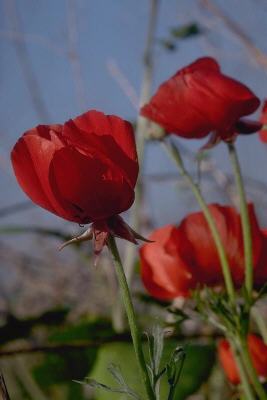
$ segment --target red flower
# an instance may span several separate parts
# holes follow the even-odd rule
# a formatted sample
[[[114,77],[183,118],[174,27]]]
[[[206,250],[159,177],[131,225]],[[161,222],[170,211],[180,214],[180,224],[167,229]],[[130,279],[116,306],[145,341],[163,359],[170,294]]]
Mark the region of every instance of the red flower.
[[[113,231],[122,231],[122,222],[116,215],[130,208],[134,200],[134,190],[138,173],[138,164],[134,137],[131,125],[117,116],[107,115],[97,111],[88,111],[88,112],[62,125],[40,125],[26,132],[18,141],[14,147],[11,156],[13,166],[18,182],[24,191],[36,204],[65,219],[83,224],[94,222],[94,232],[109,232],[112,226]]]
[[[265,143],[267,142],[267,100],[265,100],[262,110],[262,112],[260,120],[262,124],[266,126],[265,127],[263,126],[262,130],[259,133],[261,141]]]
[[[267,378],[267,347],[264,343],[261,338],[251,333],[248,337],[248,343],[249,351],[251,355],[253,364],[259,376]],[[219,342],[218,351],[219,359],[221,363],[226,375],[230,382],[234,384],[240,384],[240,378],[239,374],[229,342],[224,339]]]
[[[249,121],[239,121],[241,117],[251,114],[258,108],[260,101],[248,87],[241,83],[221,73],[218,63],[213,59],[209,57],[205,57],[197,60],[188,66],[180,70],[173,76],[162,84],[150,101],[140,110],[142,115],[162,126],[169,133],[174,133],[182,137],[189,138],[201,138],[206,136],[213,130],[220,139],[227,140],[231,139],[237,132],[251,133],[252,126]],[[253,128],[253,132],[260,129],[261,124],[256,123]],[[217,142],[213,137],[212,142]]]
[[[141,263],[141,272],[143,281],[145,286],[152,296],[161,299],[172,299],[179,296],[188,296],[190,288],[194,287],[196,283],[190,267],[183,259],[189,249],[186,242],[177,228],[171,224],[162,228],[157,229],[150,235],[149,239],[155,242],[144,246],[140,249]]]
[[[151,295],[160,299],[172,299],[179,296],[189,296],[189,289],[195,289],[196,284],[214,286],[223,284],[223,275],[216,247],[208,226],[202,212],[197,212],[189,215],[182,221],[178,227],[172,226],[166,226],[155,230],[149,238],[156,242],[142,247],[140,251],[142,278],[145,286]],[[240,217],[234,208],[214,204],[209,207],[217,226],[225,249],[231,270],[234,283],[238,288],[242,285],[244,278],[244,259],[242,229]],[[249,210],[253,241],[253,251],[255,270],[255,282],[259,287],[267,280],[267,249],[265,245],[267,239],[258,226],[253,206],[249,205]]]

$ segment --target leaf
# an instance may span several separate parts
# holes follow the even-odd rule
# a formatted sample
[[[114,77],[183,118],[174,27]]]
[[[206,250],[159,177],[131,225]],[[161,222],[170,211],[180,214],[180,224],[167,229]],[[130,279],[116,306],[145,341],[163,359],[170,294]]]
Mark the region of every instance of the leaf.
[[[203,33],[203,30],[199,26],[197,23],[193,22],[182,26],[176,27],[171,28],[170,31],[171,36],[177,39],[186,39]]]
[[[66,318],[69,311],[66,307],[65,309],[57,309],[48,311],[44,313],[39,316],[25,319],[17,319],[14,315],[10,314],[7,315],[5,325],[0,327],[0,331],[1,343],[2,345],[7,342],[21,338],[28,338],[31,334],[32,330],[38,326],[42,325],[49,326],[54,326],[62,324]]]
[[[94,347],[95,348],[75,349],[66,350],[57,354],[53,353],[46,354],[39,366],[35,367],[34,372],[35,377],[39,383],[41,385],[45,388],[52,385],[60,383],[67,383],[73,380],[83,380],[85,376],[87,376],[92,368],[96,359],[98,348]],[[99,340],[114,335],[114,332],[109,321],[104,319],[96,319],[86,320],[74,325],[65,326],[57,329],[50,335],[49,340],[50,343],[64,343],[94,340]]]
[[[262,287],[259,292],[256,298],[255,302],[262,298],[263,297],[267,294],[267,281]]]
[[[175,324],[179,324],[184,321],[188,319],[188,317],[186,313],[182,310],[177,308],[176,308],[171,307],[167,308],[167,311],[175,316]]]
[[[81,384],[88,385],[94,388],[103,390],[109,392],[125,394],[127,396],[133,398],[137,400],[140,400],[140,398],[127,384],[123,376],[122,375],[120,367],[114,364],[111,364],[107,369],[114,379],[119,385],[118,387],[112,387],[105,384],[101,383],[96,380],[91,378],[87,378],[86,377],[84,381],[76,381],[76,382]]]
[[[169,51],[175,51],[177,48],[177,46],[173,40],[166,38],[161,38],[163,39],[159,39],[158,42],[163,48]]]
[[[164,332],[162,328],[158,325],[153,328],[152,334],[153,340],[153,362],[154,370],[155,374],[158,374],[160,366],[160,363],[163,351],[164,343]]]
[[[63,328],[58,329],[51,334],[49,338],[50,342],[66,342],[87,340],[99,340],[113,336],[115,333],[109,320],[102,318],[94,318],[90,319],[87,319],[77,324],[61,327]]]
[[[113,380],[105,367],[111,363],[114,363],[120,366],[125,380],[134,391],[140,394],[141,399],[145,398],[137,364],[136,363],[135,356],[131,345],[127,343],[113,343],[104,345],[99,350],[96,363],[90,376],[95,380],[103,382],[109,386],[113,387]],[[186,347],[186,357],[180,381],[176,390],[174,400],[183,400],[195,392],[208,377],[215,361],[215,350],[214,346],[208,345],[191,344]],[[172,354],[178,343],[172,340],[165,341],[165,347],[163,353],[161,365],[163,368],[168,362],[171,354]],[[126,396],[98,391],[95,395],[95,400],[124,400]],[[169,388],[167,380],[164,376],[162,379],[161,398],[167,399]],[[144,348],[147,356],[148,350],[148,344]]]

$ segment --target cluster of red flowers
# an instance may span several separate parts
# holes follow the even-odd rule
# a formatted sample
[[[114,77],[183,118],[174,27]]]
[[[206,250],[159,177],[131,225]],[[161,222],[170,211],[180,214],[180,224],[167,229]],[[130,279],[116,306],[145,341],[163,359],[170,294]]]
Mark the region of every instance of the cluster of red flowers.
[[[93,223],[88,237],[95,239],[95,253],[100,252],[110,234],[135,242],[142,238],[127,225],[118,214],[129,209],[134,200],[134,190],[138,173],[138,164],[133,131],[129,123],[116,116],[108,116],[96,111],[88,112],[62,125],[40,125],[28,131],[19,139],[12,152],[12,162],[18,182],[27,195],[38,205],[67,220],[83,224]],[[148,104],[141,109],[141,114],[160,127],[166,135],[172,133],[187,139],[198,139],[210,135],[207,148],[219,141],[233,141],[239,133],[249,134],[260,130],[261,139],[267,142],[267,102],[264,106],[261,122],[242,118],[252,113],[259,107],[260,101],[248,87],[222,73],[217,62],[213,58],[205,57],[182,69],[161,85]],[[188,296],[197,285],[223,286],[223,278],[217,251],[208,226],[201,212],[188,215],[178,226],[170,225],[155,230],[149,237],[154,243],[144,245],[140,251],[143,282],[151,295],[160,299],[173,299],[178,296]],[[244,279],[244,251],[240,216],[234,208],[212,204],[209,208],[217,226],[230,264],[233,281],[236,287],[240,287]],[[253,241],[254,287],[263,285],[267,278],[267,232],[259,228],[252,204],[249,210]],[[260,374],[267,376],[266,365],[267,348],[252,334],[249,339],[249,345],[256,367]],[[228,343],[222,340],[219,351],[221,360],[231,381],[237,383],[239,379]]]
[[[216,286],[223,285],[224,280],[216,247],[209,228],[202,212],[196,212],[189,215],[183,219],[179,226],[168,225],[155,230],[148,238],[155,243],[145,244],[140,250],[141,260],[141,271],[144,285],[152,296],[159,299],[173,299],[179,296],[186,297],[190,295],[190,291],[198,285]],[[244,257],[241,221],[240,216],[234,208],[212,204],[208,207],[215,221],[230,264],[233,281],[236,287],[240,287],[244,279]],[[259,228],[255,214],[253,205],[249,205],[249,211],[253,242],[253,253],[255,286],[260,286],[267,281],[267,238],[266,231]]]
[[[248,346],[251,356],[253,364],[257,372],[260,377],[267,378],[267,345],[263,342],[261,338],[251,333],[248,337]],[[223,367],[227,377],[232,384],[240,384],[240,378],[239,374],[230,345],[228,341],[223,339],[219,342],[218,349],[219,359]]]

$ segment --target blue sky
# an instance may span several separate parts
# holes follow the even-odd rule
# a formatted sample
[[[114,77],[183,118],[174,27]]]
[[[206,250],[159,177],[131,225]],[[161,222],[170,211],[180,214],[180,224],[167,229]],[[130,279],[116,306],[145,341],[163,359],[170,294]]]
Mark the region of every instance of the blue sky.
[[[1,113],[0,132],[0,207],[26,199],[13,177],[9,160],[9,152],[18,137],[26,130],[40,123],[59,123],[92,108],[119,115],[126,119],[135,120],[137,112],[108,69],[111,62],[116,65],[138,94],[142,77],[142,57],[147,27],[149,0],[78,0],[74,1],[58,0],[0,0],[0,85],[1,89],[0,106]],[[221,21],[213,17],[195,0],[160,0],[156,39],[167,37],[170,28],[195,21],[204,28],[204,35],[179,42],[177,51],[170,53],[155,44],[155,69],[153,83],[154,88],[178,69],[203,55],[211,55],[219,61],[224,71],[249,85],[261,99],[267,96],[267,73],[258,66],[239,40],[230,33]],[[242,26],[258,47],[267,53],[266,31],[267,7],[265,0],[213,0],[227,13]],[[178,201],[173,183],[149,184],[147,206],[157,225],[181,219],[186,212],[196,209],[196,203]],[[266,172],[267,152],[256,136],[247,138],[240,138],[238,142],[242,164],[248,176],[267,182]],[[25,46],[45,109],[45,116],[40,116],[33,104],[32,99],[14,44],[18,38],[16,13],[18,18],[20,33],[19,39],[25,39]],[[149,145],[145,167],[146,173],[169,171],[173,168],[158,145]],[[37,208],[4,220],[3,223],[36,221],[41,224],[56,226],[61,222],[55,217]],[[213,152],[220,166],[226,171],[230,170],[224,146],[220,145]],[[81,69],[77,83],[77,63],[70,63],[70,35],[72,35]],[[209,200],[224,200],[216,189],[206,192]],[[200,147],[198,141],[184,143],[192,150]],[[186,200],[183,192],[180,199]],[[260,209],[261,215],[267,214]]]

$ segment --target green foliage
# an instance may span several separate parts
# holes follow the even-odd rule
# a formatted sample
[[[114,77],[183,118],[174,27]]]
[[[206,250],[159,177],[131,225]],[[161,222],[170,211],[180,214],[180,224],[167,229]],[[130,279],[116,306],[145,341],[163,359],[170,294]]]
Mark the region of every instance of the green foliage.
[[[107,365],[114,364],[119,365],[124,374],[124,378],[135,392],[139,394],[143,399],[142,385],[140,378],[139,373],[132,348],[130,344],[122,343],[114,343],[105,345],[99,350],[96,362],[90,377],[99,382],[104,382],[105,385],[112,387],[113,381],[110,375],[106,369]],[[182,400],[197,390],[205,379],[206,380],[210,373],[215,359],[215,354],[214,347],[209,345],[203,345],[193,344],[186,347],[186,358],[179,383],[175,393],[174,400]],[[161,367],[167,364],[174,349],[177,348],[177,343],[171,340],[166,342],[161,363]],[[126,397],[122,393],[120,396],[105,392],[101,390],[96,390],[96,400],[124,400]],[[167,379],[162,379],[161,398],[168,399],[169,387]],[[169,374],[175,371],[176,375],[179,371],[174,369],[174,363],[169,368]],[[175,357],[178,353],[173,354],[173,361],[179,361]],[[146,348],[148,354],[148,346]]]
[[[176,27],[172,27],[170,30],[170,36],[166,38],[161,38],[157,41],[163,48],[169,51],[175,51],[177,48],[177,43],[178,41],[194,37],[199,35],[203,33],[203,29],[195,22],[191,22],[191,23]]]
[[[80,322],[79,324],[71,325],[58,329],[51,334],[49,340],[52,342],[63,342],[79,341],[100,340],[111,336],[115,334],[115,333],[111,325],[110,321],[101,318],[97,318]]]
[[[108,373],[109,372],[113,379],[116,383],[116,387],[112,387],[99,382],[94,379],[90,378],[86,378],[85,381],[77,381],[77,383],[88,385],[92,387],[93,388],[99,389],[106,392],[119,394],[133,399],[140,400],[142,400],[141,399],[137,393],[129,387],[121,371],[120,367],[114,364],[110,364],[110,365],[107,369]]]
[[[82,391],[82,387],[73,381],[76,380],[83,380],[90,372],[95,362],[98,350],[98,346],[92,347],[78,348],[72,347],[68,349],[64,348],[64,343],[76,343],[87,342],[104,339],[112,336],[114,332],[109,321],[102,319],[93,319],[84,321],[76,325],[64,326],[55,330],[49,337],[49,343],[54,344],[63,345],[62,349],[59,348],[57,353],[50,353],[46,354],[40,364],[33,369],[33,373],[34,377],[42,389],[49,392],[49,388],[54,385],[63,384],[67,385],[69,399],[83,399]]]
[[[13,340],[21,338],[28,338],[31,334],[32,330],[36,327],[42,325],[49,326],[53,326],[59,325],[63,323],[68,313],[68,309],[57,309],[46,312],[39,316],[34,318],[20,319],[16,318],[13,314],[8,314],[6,321],[4,326],[0,327],[0,336],[2,345]]]
[[[193,37],[191,36],[196,36],[202,33],[203,32],[199,25],[195,22],[177,27],[175,27],[171,28],[170,32],[171,36],[177,39],[185,39]]]

